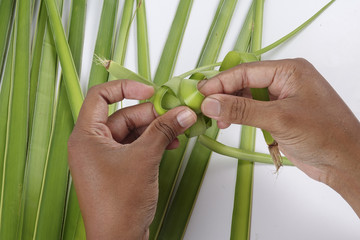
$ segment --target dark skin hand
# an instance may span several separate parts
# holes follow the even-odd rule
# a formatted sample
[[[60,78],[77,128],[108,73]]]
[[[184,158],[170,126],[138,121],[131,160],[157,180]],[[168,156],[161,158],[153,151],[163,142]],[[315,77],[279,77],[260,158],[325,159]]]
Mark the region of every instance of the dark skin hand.
[[[162,155],[166,148],[170,149],[178,146],[176,136],[182,133],[196,121],[196,114],[186,107],[180,107],[173,109],[161,117],[157,117],[150,102],[119,110],[108,118],[108,104],[114,103],[126,98],[142,100],[151,97],[154,92],[153,88],[133,81],[125,80],[120,80],[99,85],[90,89],[80,112],[78,120],[68,142],[69,164],[76,190],[86,230],[87,239],[147,239],[149,226],[153,219],[158,197],[158,168]]]
[[[68,143],[69,164],[79,201],[88,239],[147,239],[149,226],[154,217],[158,196],[158,167],[164,150],[178,147],[176,137],[196,122],[196,114],[186,107],[178,107],[159,117],[155,114],[151,102],[119,110],[108,118],[108,105],[126,98],[145,100],[154,94],[154,88],[128,80],[118,80],[96,86],[89,91],[83,105],[77,122]],[[312,178],[327,184],[344,197],[360,217],[360,122],[328,83],[309,62],[301,59],[294,60],[266,61],[240,65],[199,84],[199,89],[206,97],[202,105],[203,113],[217,120],[219,128],[226,128],[232,123],[249,125],[268,130],[278,143],[281,151],[300,169]],[[273,101],[267,102],[256,101],[249,98],[249,87],[256,88],[268,87]]]
[[[222,73],[210,80],[201,82],[199,86],[200,91],[207,97],[202,104],[202,112],[206,115],[217,120],[219,128],[225,128],[232,123],[255,126],[270,132],[279,145],[281,152],[300,169],[313,179],[327,184],[343,196],[353,208],[360,217],[360,124],[358,120],[331,86],[310,63],[303,59],[293,59],[295,60],[265,61],[240,65]],[[267,86],[273,101],[267,102],[256,101],[249,98],[232,95],[241,90],[244,96],[249,96],[249,88],[263,88]]]

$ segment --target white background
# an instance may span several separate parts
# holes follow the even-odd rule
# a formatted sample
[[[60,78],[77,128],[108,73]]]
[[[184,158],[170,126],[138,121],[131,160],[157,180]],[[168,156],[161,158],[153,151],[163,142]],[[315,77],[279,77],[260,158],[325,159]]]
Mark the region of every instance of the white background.
[[[322,239],[333,240],[345,239],[350,240],[360,239],[360,221],[349,205],[335,192],[328,187],[311,179],[294,167],[283,167],[278,175],[274,174],[274,166],[256,164],[255,171],[251,235],[252,240]],[[307,28],[291,40],[272,51],[263,55],[263,59],[276,59],[302,57],[308,59],[330,83],[345,101],[360,120],[360,46],[360,0],[338,0]],[[229,239],[237,161],[217,154],[213,154],[195,207],[184,239]],[[294,29],[328,2],[327,0],[267,0],[265,4],[263,46],[270,44]],[[192,11],[179,56],[175,75],[194,68],[219,1],[215,0],[194,0]],[[154,75],[179,0],[146,0],[152,72]],[[83,68],[81,75],[82,87],[86,90],[86,83],[89,75],[98,24],[101,12],[102,1],[89,0],[85,40]],[[250,4],[251,0],[239,0],[226,38],[219,57],[219,61],[231,50]],[[233,126],[221,132],[219,140],[227,145],[237,146],[239,142],[240,126]],[[125,66],[136,71],[136,34],[133,27],[130,33],[129,46]],[[267,151],[262,135],[258,130],[256,151],[263,152]],[[120,0],[120,12],[125,0]]]

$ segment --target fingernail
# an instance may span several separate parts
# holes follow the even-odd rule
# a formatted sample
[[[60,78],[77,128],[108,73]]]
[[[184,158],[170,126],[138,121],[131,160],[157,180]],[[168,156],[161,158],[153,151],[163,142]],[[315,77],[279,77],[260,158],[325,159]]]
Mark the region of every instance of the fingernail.
[[[177,116],[177,120],[180,126],[184,128],[187,128],[194,124],[196,122],[196,118],[193,113],[189,110],[182,110]]]
[[[210,117],[216,117],[220,116],[221,106],[220,102],[216,99],[212,98],[205,98],[205,99],[202,104],[202,112],[206,115]]]

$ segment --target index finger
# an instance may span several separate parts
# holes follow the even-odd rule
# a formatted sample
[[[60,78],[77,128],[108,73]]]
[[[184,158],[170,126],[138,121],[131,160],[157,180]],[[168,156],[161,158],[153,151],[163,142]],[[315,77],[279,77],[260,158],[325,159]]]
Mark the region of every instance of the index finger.
[[[77,122],[77,125],[83,126],[95,123],[101,123],[106,124],[108,117],[108,105],[122,100],[125,98],[129,99],[144,100],[152,96],[154,92],[153,87],[133,81],[129,80],[116,80],[101,84],[93,87],[89,90],[81,108]]]
[[[279,96],[286,82],[295,70],[296,60],[279,60],[275,61],[266,61],[246,63],[241,64],[233,68],[223,72],[212,78],[206,81],[199,86],[199,91],[207,96],[220,93],[231,94],[237,91],[247,88],[263,88],[268,87],[271,94]]]

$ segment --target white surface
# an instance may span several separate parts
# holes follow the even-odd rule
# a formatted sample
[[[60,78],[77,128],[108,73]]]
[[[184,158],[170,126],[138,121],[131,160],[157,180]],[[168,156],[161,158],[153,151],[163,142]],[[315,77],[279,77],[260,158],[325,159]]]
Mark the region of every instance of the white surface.
[[[294,167],[283,167],[278,175],[273,174],[274,167],[266,165],[256,165],[255,170],[253,208],[251,234],[251,240],[323,239],[332,240],[344,239],[351,240],[360,239],[360,221],[346,202],[335,192],[323,184],[313,181]],[[287,43],[268,53],[263,55],[263,59],[276,59],[302,57],[313,63],[343,98],[356,115],[360,119],[360,83],[359,59],[360,53],[360,0],[337,0],[328,10],[307,28]],[[229,239],[236,172],[236,160],[213,154],[195,207],[184,239]],[[265,4],[263,46],[266,46],[294,29],[329,1],[326,0],[268,0]],[[218,3],[218,0],[195,0],[175,72],[176,75],[194,67]],[[152,73],[154,74],[179,0],[148,0],[146,4],[148,21]],[[88,22],[86,29],[83,70],[81,79],[84,87],[88,78],[102,1],[89,0],[88,9]],[[251,0],[240,0],[219,57],[220,61],[230,49],[231,51]],[[126,67],[136,70],[136,44],[134,28],[131,29]],[[221,132],[219,140],[227,144],[235,146],[239,143],[239,126],[234,126],[228,130]],[[258,132],[256,151],[266,152],[266,147],[260,133]],[[119,1],[121,10],[124,1]]]

